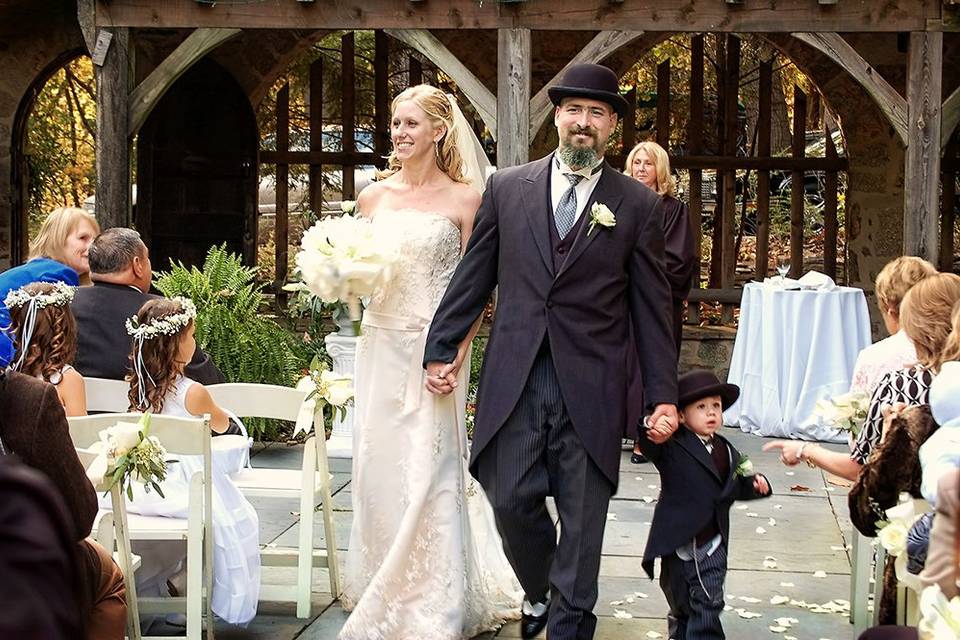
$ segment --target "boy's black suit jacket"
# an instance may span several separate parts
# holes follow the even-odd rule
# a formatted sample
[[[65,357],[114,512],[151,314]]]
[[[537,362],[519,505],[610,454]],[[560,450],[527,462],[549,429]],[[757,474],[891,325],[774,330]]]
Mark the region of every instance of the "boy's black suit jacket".
[[[721,478],[711,457],[703,443],[695,433],[681,426],[665,444],[658,445],[648,440],[646,429],[641,429],[639,443],[644,455],[655,464],[660,474],[661,489],[643,559],[642,566],[652,579],[655,558],[669,555],[692,540],[707,526],[711,519],[715,519],[724,543],[729,540],[729,510],[734,501],[764,498],[753,487],[754,475],[736,476],[735,471],[741,456],[740,452],[725,438],[717,432],[714,437],[727,445],[730,455],[729,472],[725,478]]]

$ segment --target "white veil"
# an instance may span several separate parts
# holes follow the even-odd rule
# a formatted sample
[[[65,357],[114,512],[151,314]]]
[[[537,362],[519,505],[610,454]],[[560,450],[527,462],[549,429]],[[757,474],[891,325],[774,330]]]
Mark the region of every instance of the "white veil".
[[[488,171],[492,166],[488,159],[482,144],[467,121],[460,108],[455,97],[451,94],[446,94],[451,105],[453,117],[453,125],[451,133],[454,137],[455,145],[463,161],[463,173],[469,184],[483,194]]]

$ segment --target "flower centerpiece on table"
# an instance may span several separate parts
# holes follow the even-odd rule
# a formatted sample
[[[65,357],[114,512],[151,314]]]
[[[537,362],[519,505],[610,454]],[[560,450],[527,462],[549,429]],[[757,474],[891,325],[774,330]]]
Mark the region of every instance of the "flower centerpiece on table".
[[[119,483],[129,499],[133,500],[132,482],[136,481],[142,483],[146,492],[155,489],[160,496],[164,497],[160,484],[166,477],[166,451],[157,437],[149,435],[151,414],[146,412],[137,423],[126,422],[122,421],[100,432],[101,449],[106,458],[107,465],[105,477],[109,490]]]
[[[310,415],[303,415],[298,417],[294,435],[301,430],[308,433],[312,420],[312,414],[318,412],[322,415],[327,406],[331,407],[334,416],[339,412],[341,420],[345,419],[347,407],[353,402],[354,397],[353,376],[348,374],[337,374],[322,363],[318,357],[314,357],[307,373],[297,384],[297,389],[310,391],[300,412],[309,412]]]
[[[372,295],[389,279],[390,268],[399,256],[399,246],[395,238],[371,223],[368,219],[345,213],[340,216],[323,218],[305,231],[295,261],[302,283],[311,293],[327,303],[344,303],[358,334],[361,309],[360,298]],[[345,210],[350,208],[347,201],[340,206]]]
[[[819,400],[815,406],[815,414],[822,424],[832,426],[849,432],[853,438],[857,437],[866,420],[870,402],[870,396],[862,392],[851,392],[836,396],[832,398]]]

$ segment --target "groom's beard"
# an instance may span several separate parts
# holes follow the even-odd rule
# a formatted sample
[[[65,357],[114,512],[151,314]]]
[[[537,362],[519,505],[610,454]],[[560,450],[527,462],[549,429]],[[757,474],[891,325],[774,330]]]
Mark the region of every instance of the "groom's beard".
[[[585,128],[573,127],[563,136],[558,152],[560,159],[570,168],[576,170],[595,166],[603,155],[596,150],[599,144],[597,131],[589,127]],[[578,144],[573,141],[573,137],[578,134],[583,134],[592,138],[592,143]]]

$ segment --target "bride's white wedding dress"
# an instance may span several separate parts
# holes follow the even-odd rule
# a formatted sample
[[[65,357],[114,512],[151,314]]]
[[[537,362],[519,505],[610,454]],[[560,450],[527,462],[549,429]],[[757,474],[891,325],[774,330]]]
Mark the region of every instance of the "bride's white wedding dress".
[[[440,214],[407,209],[377,211],[372,224],[382,225],[401,242],[401,257],[383,291],[372,299],[364,313],[356,360],[352,498],[354,516],[344,573],[342,603],[352,613],[339,635],[340,639],[439,640],[468,638],[518,617],[522,591],[505,557],[487,498],[467,470],[468,451],[464,421],[464,406],[469,362],[462,367],[457,392],[445,397],[434,396],[425,389],[422,360],[429,323],[460,260],[460,232],[449,219]]]

